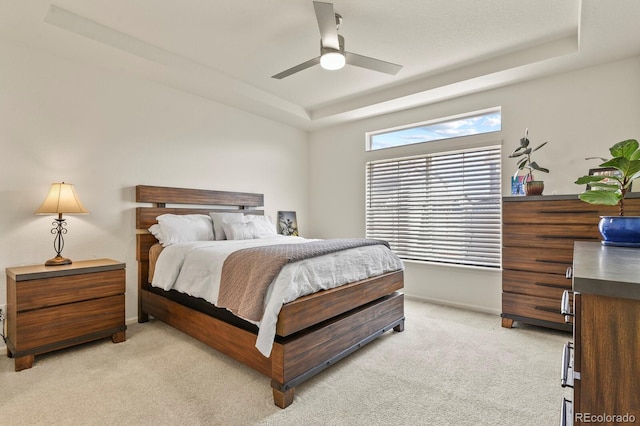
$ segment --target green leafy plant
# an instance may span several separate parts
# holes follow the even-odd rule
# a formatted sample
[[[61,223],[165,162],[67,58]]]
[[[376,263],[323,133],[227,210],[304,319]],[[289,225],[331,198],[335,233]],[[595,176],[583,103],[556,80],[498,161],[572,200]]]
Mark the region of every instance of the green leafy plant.
[[[639,143],[635,138],[615,143],[609,150],[612,158],[608,159],[601,158],[605,161],[599,165],[599,167],[615,169],[617,173],[609,176],[591,175],[579,177],[574,183],[581,185],[589,185],[591,189],[580,194],[579,197],[582,201],[593,204],[619,206],[619,215],[624,217],[624,199],[632,184],[633,180],[640,178],[640,154]]]
[[[530,141],[528,137],[528,129],[526,129],[524,137],[520,139],[520,146],[513,151],[509,156],[509,158],[516,158],[523,157],[517,161],[517,166],[519,170],[527,169],[528,171],[524,181],[526,182],[535,180],[533,173],[534,170],[546,173],[549,173],[549,170],[540,166],[536,162],[531,160],[531,154],[546,145],[548,141],[541,144],[535,148],[530,148]]]

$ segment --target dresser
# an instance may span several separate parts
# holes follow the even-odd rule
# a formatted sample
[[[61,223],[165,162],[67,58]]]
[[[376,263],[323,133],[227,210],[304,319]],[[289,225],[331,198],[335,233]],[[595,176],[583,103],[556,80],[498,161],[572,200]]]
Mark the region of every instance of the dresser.
[[[502,257],[502,326],[509,328],[517,321],[552,328],[571,331],[571,325],[566,323],[560,309],[563,292],[571,288],[571,282],[567,277],[567,271],[572,266],[574,241],[598,242],[601,238],[598,229],[599,216],[618,215],[618,208],[614,206],[591,205],[580,200],[576,194],[575,195],[533,196],[504,197],[502,205],[503,238]],[[634,194],[625,201],[625,215],[640,215],[640,194]]]
[[[36,355],[94,340],[110,337],[115,344],[126,339],[125,310],[125,264],[111,259],[99,259],[84,261],[74,261],[71,265],[55,266],[36,265],[6,268],[7,292],[7,354],[14,358],[16,371],[32,368]]]
[[[565,314],[573,317],[573,341],[565,345],[562,367],[562,385],[573,388],[573,399],[564,399],[561,424],[635,424],[640,421],[640,248],[605,247],[598,243],[579,243],[575,244],[573,266],[573,310],[565,304]]]

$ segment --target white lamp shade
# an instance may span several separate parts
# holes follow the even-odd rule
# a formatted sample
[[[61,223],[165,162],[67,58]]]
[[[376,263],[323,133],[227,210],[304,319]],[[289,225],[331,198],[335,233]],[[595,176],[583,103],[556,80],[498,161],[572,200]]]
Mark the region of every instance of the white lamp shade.
[[[343,54],[337,51],[329,52],[323,54],[320,59],[320,63],[322,68],[329,70],[338,70],[344,67],[346,62],[345,57]]]
[[[53,183],[46,198],[39,208],[34,213],[39,215],[50,214],[60,214],[64,213],[77,214],[89,214],[89,212],[82,204],[78,197],[73,184],[63,183]]]

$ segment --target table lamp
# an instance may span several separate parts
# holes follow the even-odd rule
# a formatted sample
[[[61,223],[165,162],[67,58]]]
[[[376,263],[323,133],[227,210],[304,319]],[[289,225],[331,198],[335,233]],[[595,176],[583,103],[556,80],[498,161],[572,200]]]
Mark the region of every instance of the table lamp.
[[[63,234],[67,234],[66,221],[63,217],[63,213],[70,214],[89,214],[77,196],[74,186],[70,184],[62,182],[63,183],[53,183],[46,198],[42,204],[34,213],[38,215],[53,214],[58,214],[58,218],[53,221],[54,228],[51,229],[51,233],[55,235],[54,244],[54,248],[57,256],[44,262],[46,266],[54,266],[72,264],[70,259],[62,257],[61,254],[64,244]]]

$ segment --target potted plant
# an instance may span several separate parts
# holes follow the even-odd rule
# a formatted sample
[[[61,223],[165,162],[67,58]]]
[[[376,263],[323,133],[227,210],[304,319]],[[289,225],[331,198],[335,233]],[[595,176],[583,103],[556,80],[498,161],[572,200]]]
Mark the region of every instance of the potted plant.
[[[599,167],[613,169],[614,173],[610,175],[589,175],[578,178],[575,183],[581,185],[589,185],[590,189],[579,195],[580,199],[588,203],[601,205],[618,206],[619,216],[602,216],[599,223],[599,229],[603,239],[602,244],[607,245],[630,246],[640,246],[640,216],[624,216],[624,200],[634,180],[640,177],[640,143],[634,139],[629,139],[617,143],[609,149],[612,158],[603,160]]]
[[[520,139],[520,146],[513,151],[509,156],[509,158],[516,158],[523,157],[517,161],[518,172],[527,169],[527,173],[525,174],[523,183],[525,195],[541,195],[544,189],[544,182],[535,179],[533,173],[534,170],[546,173],[549,173],[549,170],[540,166],[536,162],[531,160],[531,154],[546,145],[548,141],[543,143],[535,148],[530,147],[530,141],[528,137],[528,129],[526,129],[524,137]]]

